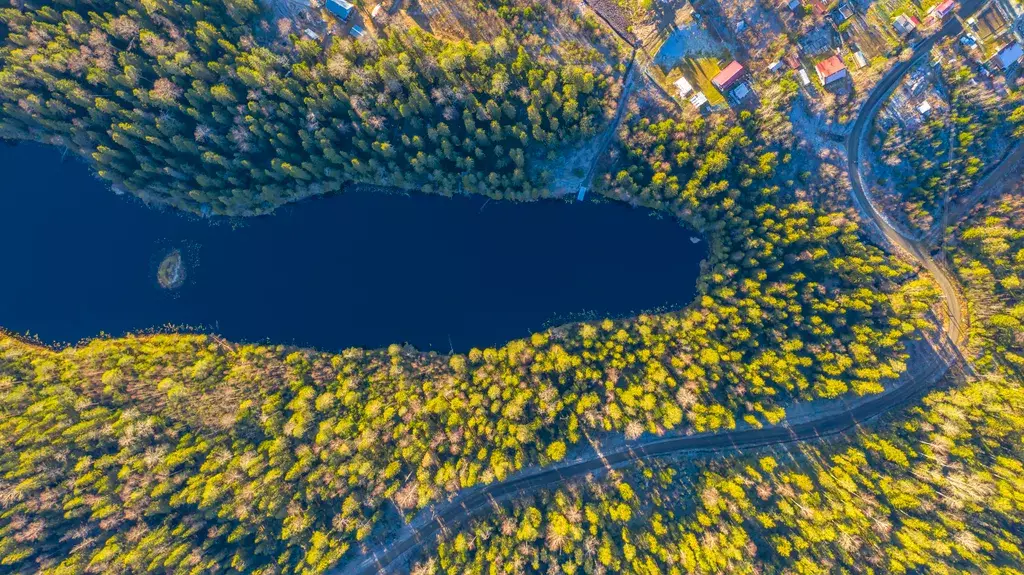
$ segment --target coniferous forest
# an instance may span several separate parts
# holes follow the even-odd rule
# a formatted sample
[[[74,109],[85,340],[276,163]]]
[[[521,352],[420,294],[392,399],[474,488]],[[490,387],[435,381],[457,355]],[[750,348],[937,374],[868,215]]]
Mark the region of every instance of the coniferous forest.
[[[788,114],[797,84],[788,77],[758,113],[681,115],[663,107],[630,108],[615,131],[611,167],[597,175],[593,193],[681,220],[703,232],[711,247],[692,303],[684,309],[556,326],[498,347],[442,356],[403,345],[332,353],[277,345],[228,342],[212,334],[169,334],[100,338],[60,350],[8,334],[0,337],[0,573],[324,573],[390,537],[419,510],[474,486],[504,480],[523,469],[565,461],[598,437],[639,438],[778,425],[793,404],[870,396],[913,369],[911,348],[933,333],[938,290],[911,265],[877,247],[852,208],[819,200],[795,174]],[[549,197],[559,155],[609,130],[624,79],[614,68],[559,58],[527,47],[515,28],[486,44],[447,40],[415,28],[392,28],[375,39],[320,42],[293,33],[281,39],[261,6],[246,0],[17,0],[0,11],[0,138],[60,146],[86,160],[111,186],[153,204],[211,217],[266,214],[287,203],[366,182],[444,195],[471,194],[526,202]],[[514,500],[426,545],[409,568],[418,573],[918,573],[1017,573],[1024,570],[1024,418],[1021,280],[1024,206],[1013,194],[995,199],[956,228],[946,254],[970,304],[972,374],[839,439],[694,460],[648,462]]]

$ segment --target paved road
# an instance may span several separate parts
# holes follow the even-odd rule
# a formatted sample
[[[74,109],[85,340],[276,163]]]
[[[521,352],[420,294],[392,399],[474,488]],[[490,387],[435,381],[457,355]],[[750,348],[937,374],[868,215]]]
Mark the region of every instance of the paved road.
[[[648,440],[626,445],[609,452],[595,454],[578,462],[555,468],[545,468],[521,474],[503,482],[494,483],[472,490],[450,502],[437,505],[405,527],[386,549],[369,557],[356,558],[343,567],[331,571],[329,575],[366,575],[389,572],[403,555],[423,544],[431,544],[438,533],[454,529],[472,519],[490,512],[496,504],[529,491],[557,486],[565,481],[636,461],[655,457],[727,451],[819,439],[847,431],[920,395],[943,377],[950,366],[943,361],[936,361],[907,382],[845,410],[831,413],[795,424]],[[895,67],[883,78],[868,97],[847,142],[854,196],[888,240],[912,256],[935,278],[945,297],[950,323],[948,334],[953,342],[959,342],[964,334],[962,329],[963,313],[954,281],[935,262],[924,245],[901,234],[875,208],[865,190],[860,169],[860,148],[881,104],[902,78],[939,40],[960,33],[960,22],[954,19],[948,22],[934,35],[919,44],[910,60]],[[981,1],[974,0],[960,11],[965,16],[976,10]]]
[[[962,307],[955,281],[933,258],[926,243],[903,235],[901,231],[894,227],[873,203],[866,191],[861,170],[861,150],[864,145],[865,136],[869,134],[875,118],[881,106],[906,73],[926,57],[937,41],[957,34],[963,29],[959,20],[951,18],[939,31],[919,44],[908,61],[901,63],[888,72],[876,86],[865,102],[847,140],[848,168],[851,176],[853,193],[857,202],[878,227],[887,240],[914,258],[935,280],[942,292],[948,318],[947,331],[954,342],[961,342],[966,335],[965,326],[965,311]],[[964,17],[978,8],[979,2],[972,2],[960,10]]]

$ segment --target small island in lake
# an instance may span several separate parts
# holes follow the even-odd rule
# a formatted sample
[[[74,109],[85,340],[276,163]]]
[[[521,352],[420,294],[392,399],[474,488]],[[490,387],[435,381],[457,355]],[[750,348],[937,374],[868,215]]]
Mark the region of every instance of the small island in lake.
[[[158,268],[157,275],[158,282],[160,286],[166,289],[175,289],[179,287],[184,283],[186,276],[184,261],[180,250],[174,249],[164,257]]]

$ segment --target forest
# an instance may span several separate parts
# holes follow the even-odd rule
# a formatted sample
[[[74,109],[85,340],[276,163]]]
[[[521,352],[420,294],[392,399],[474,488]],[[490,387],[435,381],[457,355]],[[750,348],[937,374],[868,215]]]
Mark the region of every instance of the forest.
[[[886,417],[881,424],[831,444],[811,443],[704,461],[658,461],[519,499],[491,517],[451,534],[414,566],[415,574],[508,572],[587,573],[958,573],[1021,573],[1024,562],[1024,364],[1022,360],[1024,308],[1018,285],[1024,266],[1024,202],[1017,193],[995,199],[958,228],[948,250],[957,272],[971,291],[971,364],[977,374],[954,373],[947,387],[933,392],[911,410]]]
[[[947,108],[930,111],[915,128],[894,121],[887,128],[879,127],[875,142],[881,162],[892,171],[879,176],[880,184],[892,184],[892,191],[884,191],[884,185],[877,191],[898,195],[891,211],[900,221],[911,224],[911,229],[926,231],[939,224],[941,209],[948,197],[955,200],[970,191],[1015,140],[1024,134],[1024,104],[1019,90],[1001,96],[975,79],[976,72],[965,64],[955,53],[944,49],[938,57],[943,66],[935,66],[936,81],[949,101],[943,103]]]
[[[791,402],[872,394],[907,368],[906,343],[926,328],[937,291],[909,266],[868,243],[851,212],[827,210],[809,201],[800,186],[782,174],[792,172],[786,116],[775,113],[676,117],[666,110],[630,111],[608,172],[598,176],[595,193],[686,221],[704,233],[712,246],[693,303],[683,310],[561,325],[497,347],[446,356],[402,346],[334,352],[228,342],[212,334],[172,334],[103,338],[56,350],[8,335],[0,341],[0,566],[11,573],[321,573],[353,556],[359,546],[384,539],[413,512],[463,489],[564,459],[593,435],[622,434],[625,438],[778,424]],[[445,194],[468,193],[523,200],[549,196],[544,163],[605,127],[619,89],[615,79],[583,64],[558,63],[520,47],[512,32],[489,45],[441,40],[419,30],[397,31],[373,41],[338,40],[329,47],[292,35],[287,50],[267,47],[257,5],[242,1],[86,0],[75,2],[26,2],[0,10],[0,137],[60,145],[88,160],[114,186],[150,202],[204,215],[255,215],[305,197],[367,182]],[[962,547],[1004,566],[1012,561],[1020,503],[1011,472],[1019,467],[1019,397],[1006,374],[935,396],[892,430],[850,440],[843,462],[839,451],[720,465],[700,476],[661,467],[536,497],[446,540],[421,568],[454,573],[522,559],[508,570],[544,570],[757,570],[752,549],[811,572],[825,560],[854,565],[884,537],[932,542],[964,532]],[[959,527],[928,499],[940,490],[947,460],[968,485],[989,485],[986,498],[965,502],[989,509],[974,525]],[[910,531],[899,531],[885,514],[894,501],[919,518]],[[932,556],[908,544],[898,560],[909,571]],[[700,501],[674,494],[693,488],[692,477],[700,477]],[[796,87],[784,82],[776,95],[783,103]],[[875,519],[890,522],[885,534],[874,534]],[[831,519],[849,521],[850,541]],[[829,498],[811,486],[832,481]],[[923,442],[946,446],[933,458]],[[988,450],[975,461],[967,449]],[[755,536],[751,519],[768,531]],[[971,473],[993,474],[982,484]]]
[[[7,7],[0,11],[1,31],[0,138],[29,139],[63,147],[90,160],[101,177],[149,202],[205,215],[249,215],[269,212],[286,202],[338,190],[351,181],[410,188],[449,195],[461,191],[518,199],[537,197],[547,177],[544,163],[559,145],[594,135],[614,100],[607,77],[591,65],[555,64],[527,53],[511,36],[486,44],[443,41],[417,29],[398,30],[374,42],[336,41],[326,48],[314,40],[291,33],[287,52],[271,49],[272,32],[258,34],[260,13],[254,2],[91,1],[42,3],[37,9]]]

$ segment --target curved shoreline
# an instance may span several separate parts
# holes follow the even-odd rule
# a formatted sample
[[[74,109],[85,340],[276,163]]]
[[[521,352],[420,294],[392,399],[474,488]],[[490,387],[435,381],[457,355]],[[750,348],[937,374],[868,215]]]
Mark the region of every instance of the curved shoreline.
[[[354,558],[344,565],[328,571],[328,575],[367,575],[386,572],[393,563],[442,532],[448,532],[454,526],[479,516],[501,501],[512,498],[521,491],[550,487],[607,468],[631,464],[644,459],[697,453],[720,452],[778,444],[818,440],[841,434],[900,406],[928,390],[942,380],[953,366],[961,363],[958,345],[966,334],[964,312],[955,283],[934,261],[922,245],[903,236],[873,204],[864,189],[860,167],[860,147],[863,143],[866,126],[870,125],[881,104],[903,76],[940,39],[961,30],[959,20],[951,19],[937,32],[917,46],[911,59],[894,67],[880,81],[864,103],[847,141],[849,169],[853,192],[852,199],[864,209],[893,247],[904,250],[933,276],[943,292],[950,321],[948,341],[943,340],[937,353],[949,355],[936,370],[914,376],[906,383],[891,388],[839,413],[811,419],[792,425],[784,424],[762,428],[636,441],[610,453],[597,453],[581,461],[565,466],[526,470],[517,477],[485,487],[424,511],[404,526],[398,538],[381,551]],[[971,13],[979,3],[975,0],[971,8],[962,7],[961,12]]]

